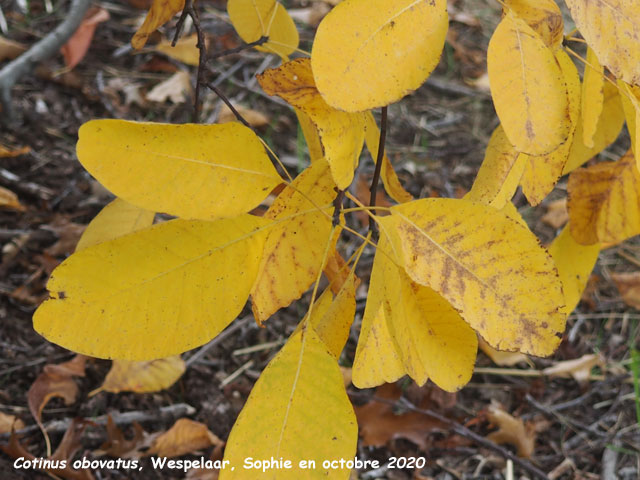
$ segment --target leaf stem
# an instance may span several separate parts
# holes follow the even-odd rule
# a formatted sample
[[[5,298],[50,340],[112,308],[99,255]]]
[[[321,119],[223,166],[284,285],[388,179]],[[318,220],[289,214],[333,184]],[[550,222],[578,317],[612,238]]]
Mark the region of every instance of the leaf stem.
[[[241,52],[247,49],[262,45],[269,41],[269,37],[263,34],[258,40],[248,43],[244,43],[243,45],[212,54],[207,60],[213,60],[225,56]]]
[[[387,112],[388,106],[382,107],[381,116],[380,135],[379,140],[377,156],[374,174],[370,189],[370,199],[369,204],[371,207],[375,207],[376,203],[377,192],[384,155],[387,129]],[[376,242],[379,237],[379,232],[377,224],[373,218],[370,218],[369,225],[369,229],[372,233],[372,237]],[[375,214],[375,209],[372,210]]]
[[[337,192],[337,195],[333,203],[334,207],[333,220],[333,225],[334,227],[340,224],[340,215],[342,212],[342,206],[345,195],[345,190],[341,190],[336,188]]]

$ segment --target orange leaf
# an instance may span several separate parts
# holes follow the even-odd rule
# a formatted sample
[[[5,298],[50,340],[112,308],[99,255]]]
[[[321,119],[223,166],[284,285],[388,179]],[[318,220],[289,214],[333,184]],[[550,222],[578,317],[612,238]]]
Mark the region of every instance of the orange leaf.
[[[92,7],[86,14],[81,24],[65,45],[61,46],[61,52],[64,57],[66,66],[70,69],[74,68],[83,58],[86,54],[89,48],[98,24],[107,21],[110,17],[108,11],[100,7]]]
[[[170,20],[173,16],[184,8],[185,0],[154,0],[154,1],[142,25],[132,38],[131,42],[134,49],[141,49],[146,43],[149,36],[159,27],[163,25]]]
[[[177,421],[169,430],[155,439],[148,453],[162,457],[175,457],[190,453],[213,446],[221,445],[223,442],[207,428],[204,424],[183,418]]]
[[[25,211],[26,209],[19,201],[17,195],[11,191],[0,186],[0,207],[14,209],[20,211]]]

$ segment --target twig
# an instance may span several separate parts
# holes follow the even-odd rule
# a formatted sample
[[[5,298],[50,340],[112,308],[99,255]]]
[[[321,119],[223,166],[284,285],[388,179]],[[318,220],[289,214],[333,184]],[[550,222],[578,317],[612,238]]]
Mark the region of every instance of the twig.
[[[249,323],[252,318],[250,315],[237,321],[206,344],[203,346],[195,353],[185,361],[186,367],[190,366],[202,358],[208,351],[210,349],[218,344]]]
[[[1,117],[8,124],[15,120],[11,97],[11,91],[16,82],[27,73],[38,63],[56,53],[65,43],[77,29],[90,5],[92,0],[72,0],[67,16],[55,29],[35,44],[27,51],[6,65],[0,72],[0,103],[2,107]]]
[[[185,403],[176,404],[149,411],[137,411],[121,413],[117,412],[86,419],[98,425],[106,425],[110,415],[116,425],[126,425],[135,422],[142,422],[162,420],[173,420],[186,415],[191,415],[196,412],[195,408]],[[44,429],[49,433],[61,433],[66,432],[71,424],[72,419],[65,419],[51,421],[44,424]],[[27,434],[38,430],[38,425],[32,425],[15,431],[16,434]],[[7,432],[0,435],[0,439],[8,439],[11,434]]]
[[[213,60],[225,56],[241,52],[241,51],[261,45],[265,43],[269,40],[269,36],[262,36],[257,40],[253,42],[247,43],[234,48],[225,50],[220,52],[218,52],[209,56],[208,60]]]
[[[334,207],[333,220],[333,225],[334,227],[340,224],[340,213],[344,199],[345,195],[345,190],[340,190],[336,188],[337,192],[337,195],[333,203]]]
[[[373,396],[372,400],[394,406],[399,405],[407,409],[433,418],[443,423],[454,433],[469,439],[486,448],[491,450],[505,458],[512,461],[516,465],[533,476],[545,480],[549,480],[547,475],[541,470],[528,461],[516,456],[514,453],[477,434],[464,426],[436,412],[429,409],[422,409],[417,407],[407,400],[402,398],[400,403],[395,401]]]
[[[241,375],[247,370],[252,367],[254,363],[253,360],[249,360],[244,364],[220,382],[220,388],[223,388]]]
[[[387,128],[387,106],[382,108],[381,117],[380,134],[375,169],[370,189],[370,198],[369,205],[373,207],[376,205],[377,192],[384,156]],[[373,241],[377,241],[379,237],[378,227],[373,217],[369,217],[369,229],[372,233],[372,237]],[[375,208],[371,212],[375,214]]]
[[[212,83],[207,83],[206,86],[212,90],[227,106],[235,116],[237,120],[247,127],[253,130],[252,126],[249,123],[235,108],[230,101],[222,92],[219,88]]]

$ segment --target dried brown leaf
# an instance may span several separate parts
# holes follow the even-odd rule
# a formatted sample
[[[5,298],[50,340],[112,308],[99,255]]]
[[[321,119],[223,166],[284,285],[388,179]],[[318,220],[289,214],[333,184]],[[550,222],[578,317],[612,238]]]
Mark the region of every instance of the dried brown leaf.
[[[541,217],[542,221],[553,228],[558,229],[565,225],[569,219],[569,216],[567,208],[567,199],[563,198],[549,203],[547,206],[547,213]]]
[[[156,438],[147,454],[168,457],[175,457],[190,453],[213,446],[222,445],[222,441],[208,429],[206,425],[186,418],[182,418],[177,421],[168,431]]]
[[[526,458],[530,458],[534,451],[535,447],[536,434],[534,425],[528,422],[525,424],[522,419],[516,418],[505,411],[502,406],[493,401],[490,407],[489,406],[487,417],[492,424],[498,427],[498,430],[487,435],[487,439],[498,444],[510,444],[516,447],[518,456]]]
[[[640,309],[640,271],[635,272],[621,273],[612,273],[611,278],[616,285],[624,302],[628,305],[636,309]]]

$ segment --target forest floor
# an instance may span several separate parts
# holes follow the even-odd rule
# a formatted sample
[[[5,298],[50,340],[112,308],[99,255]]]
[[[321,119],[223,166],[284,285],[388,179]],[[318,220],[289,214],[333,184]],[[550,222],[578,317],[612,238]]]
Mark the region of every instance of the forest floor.
[[[624,302],[610,274],[640,270],[640,243],[636,238],[603,251],[581,302],[569,319],[560,349],[549,359],[529,358],[511,366],[497,365],[483,353],[478,354],[477,369],[470,383],[456,394],[445,393],[429,383],[421,389],[407,378],[374,391],[347,387],[357,410],[360,432],[357,458],[380,460],[383,468],[353,473],[352,479],[475,479],[534,478],[532,466],[554,479],[635,479],[640,477],[640,413],[633,371],[640,369],[637,350],[639,313]],[[0,127],[0,144],[9,148],[30,147],[29,153],[0,159],[0,186],[16,193],[24,209],[0,209],[0,414],[17,416],[27,426],[36,424],[29,411],[27,393],[46,365],[69,361],[74,354],[46,341],[32,329],[32,314],[47,295],[45,284],[51,270],[71,253],[85,226],[113,197],[82,168],[75,155],[78,127],[92,118],[114,118],[175,123],[191,122],[193,105],[185,83],[169,86],[166,101],[152,101],[146,97],[157,85],[184,71],[194,80],[195,68],[157,52],[152,45],[173,35],[175,19],[150,39],[148,47],[137,53],[130,48],[129,40],[144,14],[145,0],[96,1],[111,17],[98,25],[88,53],[76,67],[66,72],[61,54],[43,62],[13,88],[13,100],[20,117],[12,127]],[[491,133],[498,124],[486,81],[486,47],[500,16],[500,2],[489,0],[450,0],[451,28],[439,67],[423,87],[389,108],[388,152],[403,184],[416,197],[461,197],[470,189]],[[257,377],[303,317],[309,300],[308,294],[257,328],[248,306],[229,332],[190,363],[188,359],[200,350],[184,353],[189,367],[172,387],[156,393],[88,393],[101,386],[111,362],[89,358],[84,376],[74,378],[79,390],[76,400],[67,406],[59,397],[51,400],[42,411],[43,422],[133,412],[148,435],[168,430],[179,417],[186,416],[205,425],[224,442]],[[212,78],[234,103],[264,117],[257,130],[294,174],[309,158],[292,108],[261,91],[254,75],[281,62],[254,50],[219,58]],[[10,28],[1,34],[28,47],[48,32],[64,17],[69,2],[56,2],[51,13],[43,1],[0,0],[0,8]],[[553,225],[545,213],[562,206],[567,180],[565,176],[541,206],[532,209],[519,191],[513,202],[544,245],[554,238],[562,223]],[[208,36],[210,51],[234,48],[241,43],[229,23],[223,0],[200,1],[202,24]],[[327,11],[326,3],[291,0],[284,4],[300,19],[301,49],[310,51],[318,16]],[[358,314],[340,364],[348,368],[353,361],[373,253],[367,250],[359,266]],[[92,471],[93,479],[162,479],[186,478],[182,472],[154,469],[143,455],[141,472],[107,469]],[[115,439],[102,425],[89,425],[77,439],[74,458],[95,456],[106,441]],[[0,453],[0,479],[49,478],[42,472],[14,469],[12,454]],[[372,160],[364,154],[351,191],[363,198],[373,172]],[[18,441],[35,457],[46,457],[46,445],[39,429],[22,435]],[[210,91],[204,92],[203,121],[211,124],[224,114],[222,102]],[[385,468],[389,457],[426,457],[425,468]],[[630,145],[625,132],[599,159],[618,159]],[[542,370],[574,359],[583,361],[560,376],[541,374]],[[433,410],[454,422],[449,425],[407,408],[407,400],[421,408]],[[133,450],[140,447],[131,422],[120,425]],[[533,447],[530,457],[515,463],[503,454]],[[508,441],[497,446],[488,435],[500,427]],[[202,450],[205,457],[220,458],[221,445]],[[350,220],[365,234],[367,219],[353,215]],[[191,472],[188,478],[216,478],[216,473]],[[63,431],[50,433],[53,450],[60,443]],[[344,237],[341,248],[353,252],[355,242]],[[8,443],[8,434],[0,434],[0,444]],[[28,15],[17,5],[28,4]],[[200,458],[199,452],[183,458]]]

